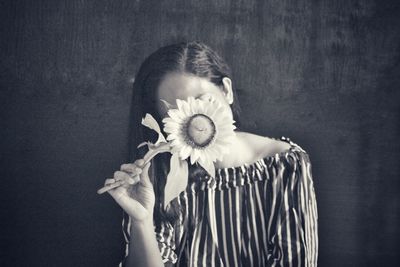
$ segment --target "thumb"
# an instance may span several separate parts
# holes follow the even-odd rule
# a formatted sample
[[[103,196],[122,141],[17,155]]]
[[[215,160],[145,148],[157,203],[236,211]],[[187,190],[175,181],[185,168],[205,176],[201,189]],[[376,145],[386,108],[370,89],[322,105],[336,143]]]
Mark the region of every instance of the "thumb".
[[[144,167],[142,172],[141,175],[141,183],[145,186],[153,187],[152,186],[152,185],[149,175],[149,170],[151,163],[152,162],[148,162]]]

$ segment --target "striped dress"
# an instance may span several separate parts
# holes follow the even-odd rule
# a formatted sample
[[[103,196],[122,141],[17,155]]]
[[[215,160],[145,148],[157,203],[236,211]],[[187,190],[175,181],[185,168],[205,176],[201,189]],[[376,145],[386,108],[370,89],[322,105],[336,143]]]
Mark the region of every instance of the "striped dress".
[[[318,216],[310,160],[308,155],[303,149],[288,138],[283,136],[279,139],[291,144],[288,150],[260,159],[253,163],[235,167],[217,169],[215,178],[205,177],[200,181],[191,183],[177,198],[182,211],[176,223],[162,222],[161,227],[155,227],[156,236],[163,261],[166,266],[307,266],[316,266],[318,254]],[[128,254],[130,235],[130,217],[123,212],[122,228],[126,243],[125,256],[118,266],[125,267]]]

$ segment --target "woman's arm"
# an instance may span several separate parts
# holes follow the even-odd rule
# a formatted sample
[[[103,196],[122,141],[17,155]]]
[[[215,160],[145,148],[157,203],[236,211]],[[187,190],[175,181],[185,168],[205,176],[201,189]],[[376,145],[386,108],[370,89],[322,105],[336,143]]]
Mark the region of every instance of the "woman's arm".
[[[159,249],[154,230],[153,221],[148,219],[146,220],[137,222],[133,221],[132,222],[130,230],[130,237],[129,254],[126,263],[126,267],[142,266],[145,267],[149,266],[150,267],[164,266]]]
[[[128,216],[129,220],[128,227],[123,226],[127,244],[128,254],[120,264],[120,266],[137,266],[144,267],[149,266],[151,267],[164,266],[158,245],[153,223],[153,210],[155,203],[155,197],[153,187],[148,174],[150,165],[150,162],[144,166],[144,160],[141,159],[132,164],[125,164],[121,165],[121,171],[115,171],[113,179],[106,179],[105,185],[121,180],[126,181],[121,186],[107,191],[121,207]],[[138,175],[133,179],[134,174]]]
[[[176,234],[182,235],[182,226],[175,223],[174,225],[165,220],[161,221],[152,229],[149,228],[150,223],[142,224],[132,223],[132,218],[127,215],[124,211],[123,213],[122,230],[125,240],[125,255],[118,267],[125,267],[133,265],[129,263],[134,261],[133,266],[147,266],[138,259],[136,255],[143,257],[139,247],[144,245],[148,255],[152,255],[152,253],[157,253],[159,254],[164,265],[169,267],[174,266],[178,259],[176,251],[179,244],[175,239]],[[149,243],[143,244],[141,243],[149,241],[148,235],[152,238],[155,236],[156,244],[158,247],[158,252],[155,252],[153,239]],[[151,262],[150,266],[159,266]],[[181,216],[178,220],[182,220]],[[178,230],[174,228],[178,226]],[[137,249],[135,253],[134,249]],[[136,234],[138,238],[135,237]]]

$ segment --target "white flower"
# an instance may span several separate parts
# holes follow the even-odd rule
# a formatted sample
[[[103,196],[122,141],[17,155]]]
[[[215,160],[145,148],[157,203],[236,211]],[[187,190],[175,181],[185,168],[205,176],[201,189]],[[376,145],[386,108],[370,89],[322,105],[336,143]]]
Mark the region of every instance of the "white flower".
[[[177,109],[169,109],[168,113],[169,117],[163,118],[164,130],[168,135],[167,140],[171,142],[172,154],[178,153],[181,160],[184,160],[190,157],[191,164],[198,162],[213,178],[215,175],[214,161],[222,159],[225,154],[229,152],[229,145],[232,141],[234,136],[234,121],[226,108],[218,101],[212,98],[204,99],[196,99],[189,97],[187,101],[176,99]]]

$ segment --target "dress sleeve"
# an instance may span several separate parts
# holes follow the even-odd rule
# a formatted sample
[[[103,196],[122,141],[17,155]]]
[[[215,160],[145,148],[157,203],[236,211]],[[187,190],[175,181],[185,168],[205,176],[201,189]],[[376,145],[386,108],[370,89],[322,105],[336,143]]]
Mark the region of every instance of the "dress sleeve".
[[[167,266],[174,266],[178,259],[177,254],[177,240],[176,236],[181,236],[180,232],[183,227],[179,227],[179,222],[181,222],[183,218],[179,218],[176,224],[172,225],[169,221],[162,221],[159,226],[154,226],[155,233],[162,259],[166,267]],[[130,232],[131,220],[130,216],[123,211],[122,228],[123,235],[125,240],[125,253],[123,258],[117,267],[126,267],[126,262],[129,254]]]
[[[160,226],[155,228],[156,237],[161,255],[163,261],[166,266],[172,266],[177,262],[176,239],[175,230],[171,223],[167,221],[162,221],[160,225]]]
[[[318,248],[318,218],[316,201],[311,168],[311,163],[308,155],[304,150],[287,154],[284,160],[277,161],[276,172],[276,176],[272,179],[271,188],[272,199],[270,224],[269,233],[269,243],[272,245],[270,250],[271,256],[269,259],[271,266],[301,266],[312,267],[317,266]]]

